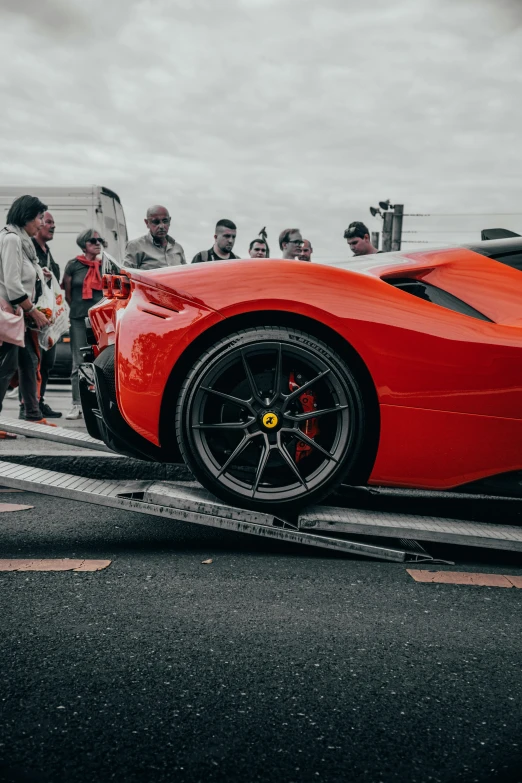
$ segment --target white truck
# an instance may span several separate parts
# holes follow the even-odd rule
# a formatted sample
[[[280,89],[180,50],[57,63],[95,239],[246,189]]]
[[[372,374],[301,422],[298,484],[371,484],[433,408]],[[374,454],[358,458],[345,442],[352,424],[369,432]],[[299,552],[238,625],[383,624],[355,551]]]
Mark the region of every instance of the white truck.
[[[54,218],[56,226],[54,238],[50,246],[53,257],[60,267],[62,273],[67,262],[81,252],[76,243],[76,237],[84,229],[93,228],[108,242],[107,250],[118,262],[123,259],[128,238],[124,212],[119,196],[109,188],[95,185],[82,187],[49,187],[41,185],[28,186],[0,186],[0,228],[5,225],[7,213],[13,201],[18,197],[25,194],[34,195],[47,205]]]

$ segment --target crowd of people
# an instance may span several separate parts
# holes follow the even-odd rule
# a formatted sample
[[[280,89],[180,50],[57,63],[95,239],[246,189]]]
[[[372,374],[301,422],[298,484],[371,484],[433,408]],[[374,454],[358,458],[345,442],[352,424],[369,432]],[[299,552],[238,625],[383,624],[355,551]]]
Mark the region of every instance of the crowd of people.
[[[14,201],[7,214],[7,224],[0,232],[0,413],[7,389],[17,387],[20,406],[19,417],[34,423],[55,426],[49,419],[62,417],[62,412],[53,410],[44,399],[49,376],[55,361],[56,345],[45,351],[38,343],[38,330],[49,324],[48,313],[37,305],[45,285],[51,286],[53,275],[64,290],[69,307],[72,366],[72,407],[65,418],[73,420],[81,418],[82,412],[79,392],[78,371],[83,359],[81,349],[87,344],[85,318],[90,308],[102,298],[101,253],[105,240],[95,229],[86,229],[79,234],[76,241],[81,252],[67,263],[62,276],[48,246],[55,233],[55,222],[46,205],[34,196],[24,195]],[[147,210],[145,220],[147,231],[143,236],[128,242],[123,263],[125,267],[147,270],[187,263],[183,247],[170,233],[171,219],[169,212],[164,206],[154,205]],[[280,232],[278,239],[280,254],[271,256],[265,228],[249,244],[248,253],[250,258],[259,259],[272,257],[312,262],[313,244],[296,228],[287,228]],[[233,253],[238,229],[230,219],[221,219],[216,223],[213,244],[209,249],[197,252],[190,263],[204,263],[240,258]],[[355,256],[380,252],[371,243],[368,228],[359,220],[350,224],[343,235]],[[11,433],[0,430],[0,438],[17,437]],[[11,334],[16,329],[19,337],[13,343]]]

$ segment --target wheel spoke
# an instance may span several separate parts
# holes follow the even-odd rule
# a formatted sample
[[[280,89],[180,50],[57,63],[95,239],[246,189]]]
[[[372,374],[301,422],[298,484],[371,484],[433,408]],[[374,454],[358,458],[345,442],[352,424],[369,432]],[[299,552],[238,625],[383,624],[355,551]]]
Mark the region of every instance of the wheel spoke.
[[[291,434],[298,439],[306,443],[316,449],[330,460],[338,464],[338,459],[325,449],[321,446],[314,440],[300,430],[296,429],[292,429],[283,428],[281,432],[285,431]]]
[[[314,378],[312,380],[308,381],[297,389],[292,392],[284,397],[286,403],[292,400],[314,384],[315,384],[325,376],[331,372],[330,368],[320,373]]]
[[[231,403],[241,407],[247,408],[252,415],[254,415],[254,412],[251,407],[250,401],[241,399],[223,392],[221,392],[210,387],[206,387],[202,386],[201,390],[208,393],[213,394]]]
[[[258,392],[257,385],[245,355],[244,350],[241,350],[241,356],[244,369],[246,376],[248,380],[253,398],[260,404],[264,404],[264,402],[260,396]]]
[[[226,430],[230,430],[247,429],[254,421],[255,423],[255,418],[251,417],[245,422],[236,422],[208,423],[204,423],[192,425],[193,429],[207,429]]]
[[[278,342],[277,356],[275,369],[274,386],[274,393],[272,398],[269,403],[269,405],[273,405],[279,396],[281,391],[282,369],[282,344]]]
[[[278,431],[278,451],[295,475],[301,484],[306,489],[308,489],[307,483],[300,474],[285,445],[281,440],[281,434],[283,430]]]
[[[254,497],[259,485],[262,476],[269,458],[270,453],[270,449],[268,445],[265,440],[263,451],[260,457],[252,490],[252,497]]]
[[[319,417],[332,413],[337,413],[348,408],[348,405],[342,405],[332,408],[315,410],[310,412],[299,414],[291,415],[293,414],[284,413],[284,417],[294,422],[300,422]]]
[[[250,442],[255,435],[262,434],[258,432],[250,435],[246,435],[240,442],[228,459],[218,472],[216,477],[219,478],[227,469],[230,465],[242,452]]]

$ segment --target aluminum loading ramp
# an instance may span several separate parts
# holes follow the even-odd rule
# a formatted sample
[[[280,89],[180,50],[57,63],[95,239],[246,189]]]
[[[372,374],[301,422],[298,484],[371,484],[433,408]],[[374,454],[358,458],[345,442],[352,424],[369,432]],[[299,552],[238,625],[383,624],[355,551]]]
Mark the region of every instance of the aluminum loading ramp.
[[[522,548],[522,527],[474,522],[417,515],[330,506],[309,507],[300,514],[296,525],[267,514],[225,505],[195,482],[107,481],[82,477],[0,461],[0,482],[15,488],[144,513],[287,541],[397,562],[437,562],[416,542],[420,541],[455,544],[519,552]],[[112,453],[104,444],[86,434],[59,427],[48,427],[0,417],[0,428],[34,437]],[[490,500],[496,497],[464,493],[363,487],[346,489],[360,494],[440,497],[476,500],[486,496]],[[346,535],[386,539],[382,543],[368,540],[347,540]],[[402,547],[388,545],[388,539]],[[499,496],[497,500],[507,500],[506,496]]]
[[[306,509],[299,517],[299,530],[316,531],[328,534],[357,534],[371,536],[403,537],[428,542],[446,543],[511,551],[522,552],[522,528],[516,526],[464,521],[460,520],[398,513],[324,506],[317,506]]]
[[[194,482],[108,481],[93,479],[0,461],[0,483],[9,487],[92,503],[99,505],[230,530],[235,532],[246,533],[296,544],[309,545],[345,553],[398,562],[433,562],[432,558],[420,548],[417,552],[413,543],[411,552],[389,546],[326,536],[320,533],[309,533],[267,514],[226,506]]]
[[[50,426],[38,424],[23,420],[13,420],[0,415],[0,429],[19,435],[62,443],[68,445],[100,451],[107,453],[114,454],[105,444],[83,432],[72,429],[56,426]]]

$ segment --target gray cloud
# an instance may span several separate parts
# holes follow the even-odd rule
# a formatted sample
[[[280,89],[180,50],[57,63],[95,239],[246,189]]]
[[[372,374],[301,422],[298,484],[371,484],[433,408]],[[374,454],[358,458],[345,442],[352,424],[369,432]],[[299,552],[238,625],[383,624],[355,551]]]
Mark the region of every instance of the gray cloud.
[[[88,19],[82,12],[81,7],[65,0],[47,0],[43,2],[36,0],[2,0],[2,12],[19,19],[25,24],[29,25],[41,30],[43,34],[50,31],[55,35],[72,33],[89,28]]]
[[[105,184],[120,193],[132,235],[141,231],[143,213],[150,203],[167,203],[174,217],[176,234],[189,255],[210,244],[216,218],[232,217],[240,227],[238,245],[241,252],[263,224],[268,226],[272,246],[281,227],[296,224],[312,239],[317,256],[346,255],[342,232],[351,219],[363,219],[378,230],[380,223],[371,220],[367,207],[381,198],[403,201],[411,212],[514,211],[522,153],[518,139],[522,110],[519,104],[522,44],[517,3],[480,0],[404,0],[368,3],[351,0],[323,0],[321,7],[309,0],[159,0],[148,2],[67,2],[68,15],[56,0],[51,14],[24,0],[5,20],[0,34],[1,68],[7,83],[0,120],[0,176],[8,184]]]

